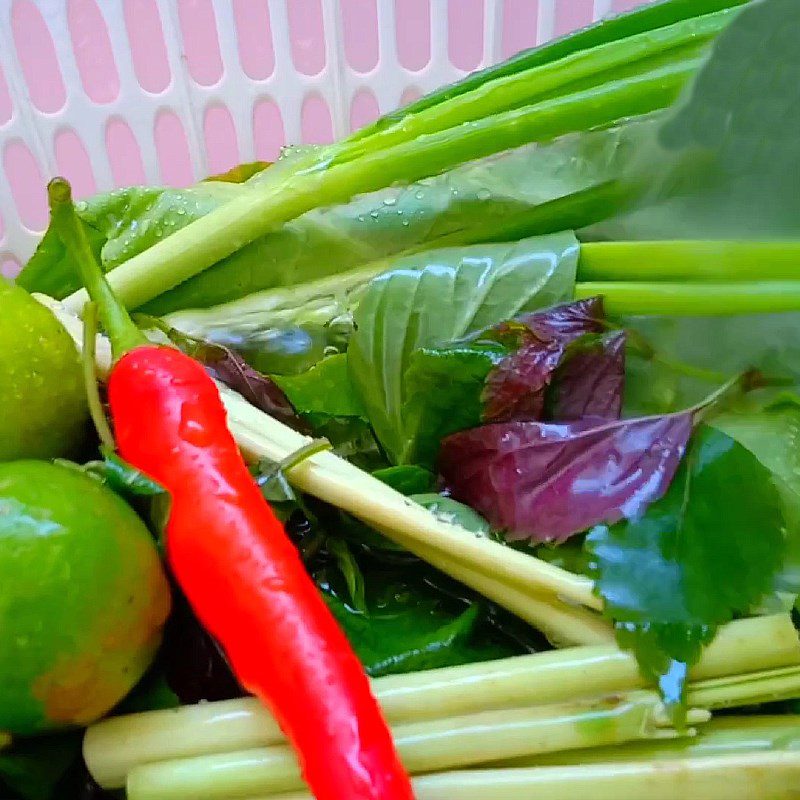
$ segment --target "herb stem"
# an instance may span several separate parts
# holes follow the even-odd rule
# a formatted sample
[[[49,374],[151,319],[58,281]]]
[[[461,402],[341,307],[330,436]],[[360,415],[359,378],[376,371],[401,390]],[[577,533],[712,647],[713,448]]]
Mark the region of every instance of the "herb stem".
[[[648,72],[520,108],[516,108],[386,148],[365,153],[361,158],[338,165],[321,164],[279,175],[273,183],[255,186],[110,271],[108,280],[117,297],[130,308],[135,308],[218,262],[267,232],[314,208],[343,202],[360,193],[374,191],[399,181],[410,182],[444,172],[460,164],[532,142],[548,141],[559,136],[654,111],[673,101],[700,61],[689,60],[652,69]],[[68,309],[79,314],[89,297],[83,289],[64,300]]]
[[[84,311],[82,353],[83,376],[88,406],[91,418],[101,443],[112,451],[116,451],[116,443],[105,413],[99,393],[95,362],[95,355],[98,321],[97,305],[93,302],[86,304]]]

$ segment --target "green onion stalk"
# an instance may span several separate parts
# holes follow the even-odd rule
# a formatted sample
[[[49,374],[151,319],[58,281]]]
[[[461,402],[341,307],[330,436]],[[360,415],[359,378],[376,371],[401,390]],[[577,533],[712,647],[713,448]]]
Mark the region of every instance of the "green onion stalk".
[[[669,107],[700,65],[709,44],[731,22],[743,0],[704,0],[693,5],[683,0],[669,0],[654,11],[639,11],[613,22],[605,22],[473,76],[459,84],[436,93],[339,142],[288,158],[268,171],[237,198],[114,269],[109,281],[119,297],[134,309],[226,257],[271,230],[316,207],[344,202],[358,194],[376,190],[398,182],[407,183],[441,173],[457,165],[530,143],[548,141],[568,133],[587,130]],[[67,307],[79,312],[88,298],[83,291],[68,298]],[[635,195],[639,187],[631,185],[626,193]]]

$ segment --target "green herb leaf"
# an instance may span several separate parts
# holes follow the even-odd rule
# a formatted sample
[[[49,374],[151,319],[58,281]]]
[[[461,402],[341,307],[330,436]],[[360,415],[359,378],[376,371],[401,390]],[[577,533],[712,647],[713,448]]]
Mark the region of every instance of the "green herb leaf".
[[[793,33],[800,29],[800,5],[794,0],[763,0],[746,4],[714,42],[711,53],[675,110],[666,116],[648,146],[642,146],[632,169],[646,177],[650,187],[641,210],[616,225],[603,226],[602,234],[621,239],[728,238],[796,238],[800,204],[795,178],[800,167],[800,140],[795,133],[800,127],[800,56]]]
[[[783,520],[780,497],[767,470],[747,449],[716,429],[701,427],[667,493],[640,517],[609,526],[598,526],[588,534],[585,544],[595,561],[594,573],[598,592],[604,598],[606,613],[617,622],[620,644],[634,650],[645,673],[659,681],[666,700],[673,704],[681,701],[687,664],[694,663],[718,626],[747,611],[771,589],[784,555]]]
[[[776,591],[794,594],[800,593],[800,406],[793,403],[784,403],[761,412],[745,413],[729,413],[715,416],[709,423],[748,449],[770,472],[783,501],[786,527],[786,545],[787,549],[784,567],[777,577]]]
[[[271,375],[272,379],[285,393],[295,410],[303,414],[311,413],[334,417],[349,417],[366,418],[366,412],[359,396],[353,386],[349,373],[346,354],[337,354],[325,358],[305,372],[291,376]]]
[[[406,496],[430,492],[435,487],[435,477],[433,473],[426,469],[417,465],[403,465],[374,470],[373,476]]]
[[[368,599],[368,613],[362,613],[351,608],[330,591],[323,594],[329,607],[343,628],[366,670],[373,677],[390,674],[397,674],[498,658],[513,654],[515,649],[494,639],[487,639],[485,630],[481,636],[482,611],[480,604],[473,604],[457,615],[445,609],[437,592],[403,583],[381,582],[378,592]],[[380,582],[377,576],[368,585]]]
[[[431,466],[435,464],[441,441],[445,436],[480,424],[484,405],[483,396],[485,381],[490,372],[508,352],[499,345],[495,348],[472,345],[447,348],[422,348],[410,354],[404,378],[406,397],[404,412],[406,428],[415,432],[415,448],[405,458]]]
[[[395,261],[392,271],[371,281],[356,311],[356,329],[348,353],[351,374],[381,445],[394,463],[415,463],[419,433],[405,408],[409,396],[405,377],[413,353],[421,348],[442,346],[520,314],[567,299],[572,295],[578,251],[577,242],[570,233],[528,239],[515,243],[435,251]]]
[[[85,469],[101,478],[109,487],[119,494],[125,497],[154,497],[165,494],[164,488],[142,472],[125,461],[112,451],[104,449],[103,453],[104,461],[90,462]]]

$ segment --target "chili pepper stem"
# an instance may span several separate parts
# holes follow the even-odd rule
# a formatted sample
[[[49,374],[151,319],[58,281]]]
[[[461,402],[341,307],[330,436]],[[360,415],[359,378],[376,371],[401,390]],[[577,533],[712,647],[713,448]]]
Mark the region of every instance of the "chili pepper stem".
[[[114,295],[92,251],[82,225],[77,216],[73,202],[71,185],[63,177],[56,177],[48,185],[48,198],[53,228],[75,260],[82,280],[91,298],[97,305],[100,318],[112,344],[112,352],[115,360],[136,347],[147,344],[147,340],[135,325],[125,308]]]

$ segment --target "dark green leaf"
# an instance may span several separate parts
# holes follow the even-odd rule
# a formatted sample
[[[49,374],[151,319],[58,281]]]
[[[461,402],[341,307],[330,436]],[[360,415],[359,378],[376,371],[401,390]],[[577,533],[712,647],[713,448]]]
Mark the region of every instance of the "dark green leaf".
[[[425,468],[415,465],[402,465],[376,470],[372,473],[374,477],[380,480],[406,496],[414,494],[419,494],[429,492],[435,487],[435,475]]]
[[[435,463],[441,440],[448,434],[476,426],[481,423],[483,407],[482,396],[486,379],[493,368],[508,352],[499,346],[493,348],[472,345],[447,348],[422,348],[410,354],[404,380],[406,400],[403,412],[408,430],[415,432],[416,445],[406,458],[432,467]]]
[[[701,428],[665,496],[651,505],[641,517],[609,526],[597,526],[588,536],[585,543],[594,560],[597,589],[605,601],[606,613],[616,621],[621,645],[634,649],[644,671],[659,682],[667,700],[674,703],[681,699],[686,665],[695,662],[720,625],[747,611],[771,589],[784,555],[783,520],[780,497],[768,471],[747,449],[716,429]]]
[[[366,414],[364,407],[351,382],[347,362],[347,355],[343,353],[327,357],[306,371],[298,375],[288,376],[273,375],[272,379],[285,393],[295,410],[304,414],[311,413],[334,417],[352,417],[365,418]]]
[[[375,584],[377,590],[368,600],[368,614],[355,611],[330,592],[325,593],[326,601],[347,635],[370,676],[403,673],[492,659],[510,655],[517,651],[508,645],[486,637],[485,629],[481,637],[478,629],[482,614],[480,606],[475,603],[455,616],[443,606],[440,596],[432,589],[401,583],[382,582],[377,578],[368,580],[368,588]]]
[[[170,687],[163,671],[159,666],[153,666],[126,698],[114,710],[115,715],[129,714],[157,710],[175,708],[181,705],[179,698]]]
[[[365,585],[364,577],[350,549],[344,540],[336,538],[329,538],[326,542],[326,548],[330,554],[334,556],[340,571],[346,583],[349,595],[349,605],[357,612],[366,614]]]
[[[567,299],[572,295],[578,253],[577,242],[571,234],[559,234],[513,243],[436,251],[395,261],[392,270],[371,281],[356,311],[357,328],[348,352],[351,375],[363,401],[379,441],[394,463],[413,463],[419,433],[407,417],[408,389],[404,379],[413,353],[421,348],[439,348],[520,314]]]

